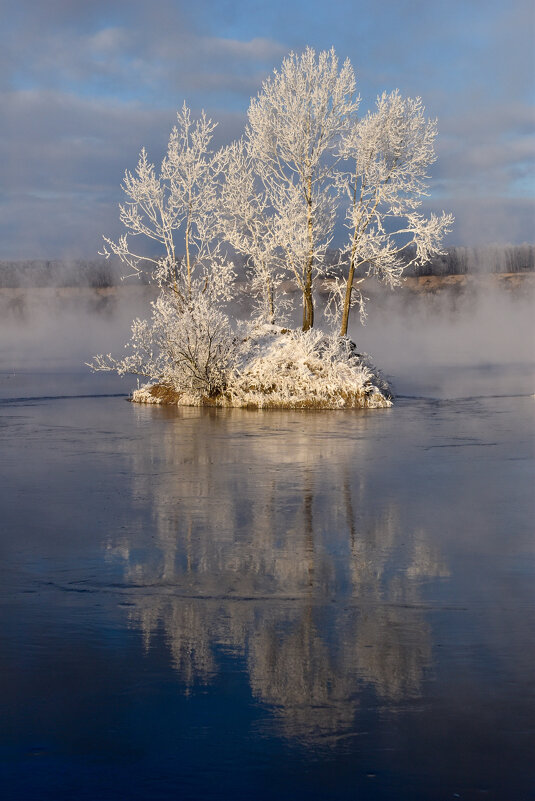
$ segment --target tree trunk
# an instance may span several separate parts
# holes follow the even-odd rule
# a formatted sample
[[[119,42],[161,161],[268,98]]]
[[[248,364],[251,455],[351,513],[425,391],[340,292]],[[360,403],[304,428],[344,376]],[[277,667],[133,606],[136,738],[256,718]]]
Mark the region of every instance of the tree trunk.
[[[191,302],[191,274],[190,251],[189,245],[190,229],[190,223],[188,218],[186,227],[185,236],[186,261],[187,275],[187,282],[188,302]]]
[[[306,331],[312,328],[314,324],[314,310],[312,292],[312,275],[310,269],[307,273],[305,280],[305,287],[303,291],[303,323],[302,330]]]
[[[269,323],[274,324],[275,319],[274,296],[274,292],[273,287],[270,280],[268,275],[266,279],[267,305]]]
[[[308,251],[304,274],[303,305],[303,331],[306,331],[313,327],[314,321],[314,311],[312,293],[312,270],[314,255],[314,237],[312,207],[312,183],[310,178],[307,184],[307,229]]]
[[[357,246],[357,228],[355,228],[352,245],[350,260],[350,265],[346,287],[346,291],[345,295],[340,336],[347,336],[348,321],[351,305],[351,299],[355,269],[355,265]],[[355,189],[354,206],[356,202],[356,187]]]
[[[351,298],[355,268],[353,257],[350,266],[346,288],[342,317],[342,321],[340,333],[340,336],[347,336],[348,322],[349,314],[351,306]]]

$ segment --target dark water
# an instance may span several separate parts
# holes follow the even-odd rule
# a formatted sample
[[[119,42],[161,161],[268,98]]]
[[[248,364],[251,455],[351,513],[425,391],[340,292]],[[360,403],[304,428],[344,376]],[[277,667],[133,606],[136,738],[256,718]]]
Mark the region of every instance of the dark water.
[[[125,383],[103,376],[3,372],[0,378],[1,506],[0,628],[0,758],[3,799],[74,799],[344,799],[533,799],[534,697],[533,399],[524,367],[507,371],[496,367],[428,374],[426,380],[407,380],[394,409],[369,412],[271,412],[146,408],[124,402]]]

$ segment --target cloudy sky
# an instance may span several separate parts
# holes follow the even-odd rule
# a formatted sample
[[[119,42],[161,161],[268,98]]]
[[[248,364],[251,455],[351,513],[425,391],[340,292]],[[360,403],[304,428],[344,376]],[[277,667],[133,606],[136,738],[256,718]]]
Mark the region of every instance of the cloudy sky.
[[[140,148],[145,144],[153,160],[161,159],[176,110],[184,100],[195,110],[203,108],[218,122],[217,145],[241,135],[250,96],[256,94],[265,78],[291,50],[299,52],[308,44],[319,50],[335,47],[340,59],[350,58],[356,71],[364,112],[380,91],[398,88],[404,95],[421,95],[430,116],[439,117],[438,162],[434,168],[429,209],[453,211],[457,219],[449,244],[534,241],[535,69],[533,50],[535,23],[533,0],[335,0],[113,0],[0,0],[2,27],[0,47],[0,259],[92,257],[100,247],[102,232],[115,236],[119,231],[117,206],[124,168],[134,168]]]

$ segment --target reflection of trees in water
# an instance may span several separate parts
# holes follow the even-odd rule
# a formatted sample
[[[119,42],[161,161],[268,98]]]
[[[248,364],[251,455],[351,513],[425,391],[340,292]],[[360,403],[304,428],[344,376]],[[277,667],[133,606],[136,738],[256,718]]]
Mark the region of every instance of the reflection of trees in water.
[[[141,628],[147,648],[155,631],[162,631],[170,649],[175,667],[188,690],[195,682],[208,683],[217,669],[217,649],[245,655],[253,694],[273,708],[287,735],[305,737],[331,735],[351,729],[361,687],[369,685],[386,701],[398,701],[419,692],[423,675],[431,660],[430,632],[420,607],[419,580],[448,573],[428,545],[423,531],[403,531],[398,510],[391,501],[375,507],[366,495],[366,441],[357,437],[337,436],[339,417],[328,437],[322,429],[322,415],[268,414],[259,417],[237,410],[210,412],[186,410],[172,416],[150,441],[149,449],[133,451],[136,496],[150,499],[158,544],[136,557],[134,543],[121,543],[117,549],[125,563],[126,580],[142,590],[131,612],[132,623]]]

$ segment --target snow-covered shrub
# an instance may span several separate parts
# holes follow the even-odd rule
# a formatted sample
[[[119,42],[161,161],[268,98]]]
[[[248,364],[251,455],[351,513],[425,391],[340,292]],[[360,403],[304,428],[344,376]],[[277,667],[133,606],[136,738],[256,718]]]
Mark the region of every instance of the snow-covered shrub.
[[[377,408],[391,405],[390,395],[386,383],[377,375],[367,357],[357,354],[354,345],[349,339],[333,334],[327,335],[315,329],[304,332],[300,330],[289,331],[271,326],[264,326],[251,337],[251,344],[248,352],[229,382],[228,391],[232,405],[256,407],[313,408],[343,408],[360,407]]]
[[[132,336],[128,346],[130,353],[119,361],[110,355],[96,357],[91,365],[94,369],[115,371],[121,374],[136,374],[156,382],[163,388],[182,395],[184,400],[194,403],[222,394],[226,389],[228,379],[236,364],[240,344],[232,331],[228,317],[211,302],[207,294],[195,294],[186,308],[180,299],[169,292],[163,292],[152,305],[153,311],[151,321],[135,320],[132,326]]]

